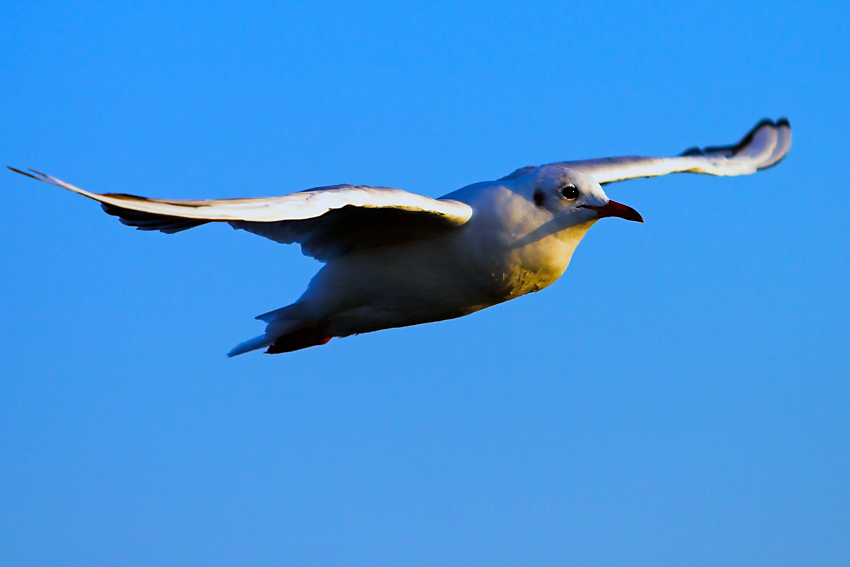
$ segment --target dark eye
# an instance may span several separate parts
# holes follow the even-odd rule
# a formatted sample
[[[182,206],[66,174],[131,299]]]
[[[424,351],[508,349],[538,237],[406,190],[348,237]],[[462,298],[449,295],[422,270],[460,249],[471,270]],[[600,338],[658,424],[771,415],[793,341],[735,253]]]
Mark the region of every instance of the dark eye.
[[[564,198],[569,199],[575,199],[579,196],[579,192],[577,188],[572,184],[568,184],[563,187],[561,191]]]

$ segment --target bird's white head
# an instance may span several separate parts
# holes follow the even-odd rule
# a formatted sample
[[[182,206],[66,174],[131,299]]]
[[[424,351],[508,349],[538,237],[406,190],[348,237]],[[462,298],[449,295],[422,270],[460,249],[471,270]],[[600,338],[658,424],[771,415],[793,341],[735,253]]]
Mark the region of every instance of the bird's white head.
[[[598,182],[591,176],[578,170],[559,165],[548,165],[536,169],[517,181],[522,187],[523,193],[529,193],[528,198],[536,207],[550,211],[563,227],[578,225],[594,221],[600,218],[613,216],[643,223],[641,215],[632,208],[609,199]]]
[[[559,164],[525,169],[501,180],[469,186],[446,197],[461,200],[468,199],[475,210],[467,235],[474,245],[476,257],[486,260],[488,273],[499,274],[499,282],[506,290],[507,298],[542,289],[559,278],[567,267],[577,246],[591,226],[602,217],[615,216],[630,220],[643,221],[634,209],[610,200],[595,179],[586,173]]]

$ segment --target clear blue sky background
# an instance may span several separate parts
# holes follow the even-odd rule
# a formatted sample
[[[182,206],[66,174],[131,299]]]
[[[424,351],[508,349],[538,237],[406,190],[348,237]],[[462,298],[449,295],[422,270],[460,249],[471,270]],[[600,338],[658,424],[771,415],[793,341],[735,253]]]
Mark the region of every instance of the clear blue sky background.
[[[432,196],[533,163],[621,154],[674,154],[694,145],[734,143],[761,117],[790,117],[795,141],[787,161],[759,175],[735,178],[681,175],[609,186],[609,195],[643,212],[645,225],[608,219],[592,228],[562,280],[542,292],[465,318],[333,341],[324,347],[273,357],[256,353],[228,360],[224,353],[263,328],[252,316],[294,301],[319,265],[298,251],[217,225],[172,236],[135,232],[84,198],[1,172],[0,294],[3,317],[0,337],[0,565],[196,565],[566,565],[823,566],[850,564],[850,367],[847,154],[850,47],[848,3],[596,2],[217,3],[3,2],[0,24],[0,145],[3,164],[40,169],[89,189],[179,198],[278,195],[318,185],[346,182],[394,186]]]

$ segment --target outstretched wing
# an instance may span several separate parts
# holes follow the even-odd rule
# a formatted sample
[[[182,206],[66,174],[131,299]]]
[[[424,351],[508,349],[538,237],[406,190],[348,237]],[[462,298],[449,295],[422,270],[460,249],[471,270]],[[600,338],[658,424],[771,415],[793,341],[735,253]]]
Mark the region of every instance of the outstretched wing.
[[[117,193],[98,194],[87,191],[50,176],[32,170],[26,172],[10,167],[11,171],[69,190],[100,202],[106,213],[119,217],[122,223],[141,229],[174,233],[210,222],[228,222],[231,226],[283,243],[300,243],[304,253],[320,260],[326,260],[356,248],[372,247],[435,236],[466,223],[472,216],[472,207],[457,201],[431,198],[392,188],[343,185],[317,188],[280,197],[223,199],[219,200],[164,200]]]
[[[785,157],[791,145],[791,131],[789,121],[783,118],[775,122],[768,119],[762,120],[739,142],[735,145],[688,149],[679,156],[662,158],[656,157],[626,156],[559,162],[549,165],[561,165],[586,172],[602,184],[636,178],[661,176],[672,173],[701,173],[722,176],[731,176],[749,174],[775,165]],[[513,178],[522,175],[535,168],[520,168],[506,178]]]

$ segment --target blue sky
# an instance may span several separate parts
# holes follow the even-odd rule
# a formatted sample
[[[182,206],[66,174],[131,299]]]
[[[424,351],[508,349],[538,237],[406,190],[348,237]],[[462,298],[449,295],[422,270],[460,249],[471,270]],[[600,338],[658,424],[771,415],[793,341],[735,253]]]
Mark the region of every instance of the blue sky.
[[[789,116],[796,137],[784,163],[759,175],[734,178],[683,175],[611,185],[606,193],[643,213],[645,225],[606,219],[590,230],[563,279],[544,291],[465,318],[331,341],[328,345],[285,355],[224,357],[230,347],[262,330],[254,316],[295,300],[319,265],[298,251],[221,226],[207,226],[173,236],[135,232],[106,216],[90,201],[9,173],[2,176],[0,283],[4,323],[0,330],[0,562],[4,565],[774,565],[846,565],[850,559],[850,402],[848,212],[845,185],[850,10],[845,3],[446,3],[179,3],[4,2],[0,39],[2,163],[41,170],[91,190],[186,198],[276,195],[334,182],[389,185],[436,197],[471,182],[499,177],[522,165],[621,154],[671,155],[692,146],[733,143],[762,117]]]

